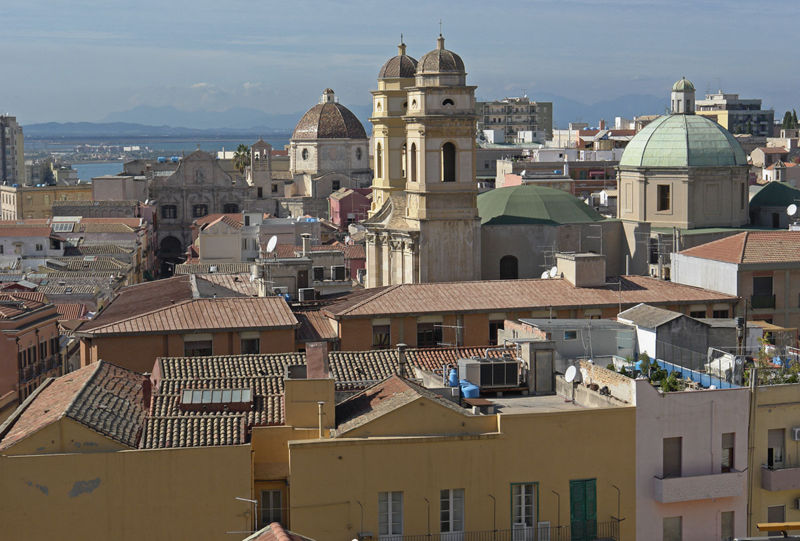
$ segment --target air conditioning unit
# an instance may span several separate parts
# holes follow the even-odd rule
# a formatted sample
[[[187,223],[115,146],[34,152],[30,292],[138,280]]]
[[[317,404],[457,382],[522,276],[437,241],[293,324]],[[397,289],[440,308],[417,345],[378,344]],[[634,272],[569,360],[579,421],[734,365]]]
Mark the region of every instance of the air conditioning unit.
[[[298,291],[298,297],[300,302],[304,302],[311,301],[315,299],[315,292],[314,288],[300,288]]]
[[[800,427],[793,427],[792,430],[792,439],[795,441],[800,441]]]
[[[289,293],[289,288],[285,286],[277,286],[272,288],[275,295],[285,295]]]

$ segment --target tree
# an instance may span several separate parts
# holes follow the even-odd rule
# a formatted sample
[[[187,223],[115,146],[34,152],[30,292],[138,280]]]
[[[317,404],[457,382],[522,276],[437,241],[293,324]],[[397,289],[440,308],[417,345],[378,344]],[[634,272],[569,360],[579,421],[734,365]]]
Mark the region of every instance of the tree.
[[[792,124],[791,128],[793,129],[797,129],[799,124],[798,123],[798,119],[797,115],[796,110],[792,109]]]
[[[791,129],[792,117],[792,115],[790,111],[786,111],[783,118],[781,127],[783,128],[781,129]]]
[[[242,174],[243,174],[250,160],[250,150],[248,146],[244,144],[240,144],[234,154],[233,163],[235,168]]]

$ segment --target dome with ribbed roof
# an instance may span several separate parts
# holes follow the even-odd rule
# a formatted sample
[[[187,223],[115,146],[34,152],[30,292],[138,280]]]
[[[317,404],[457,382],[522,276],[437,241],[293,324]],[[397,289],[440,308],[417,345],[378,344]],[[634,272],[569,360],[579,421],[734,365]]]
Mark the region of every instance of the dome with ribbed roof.
[[[337,138],[342,139],[367,139],[364,127],[358,119],[349,109],[337,102],[333,89],[327,88],[323,93],[320,103],[308,110],[297,124],[292,135],[292,140],[309,140]]]
[[[477,199],[478,211],[482,225],[543,224],[556,225],[574,223],[586,223],[599,221],[604,219],[599,213],[579,199],[564,191],[548,187],[533,185],[519,185],[491,190],[479,195]]]
[[[688,80],[683,76],[682,79],[677,81],[672,88],[673,91],[695,91],[694,85]]]
[[[648,124],[634,136],[625,149],[619,163],[620,167],[716,167],[747,166],[747,157],[738,141],[725,129],[714,121],[702,116],[694,115],[675,114],[662,116]]]
[[[423,56],[419,61],[417,68],[417,74],[452,73],[464,73],[465,69],[464,64],[460,56],[455,53],[444,48],[444,39],[441,33],[437,41],[437,48]]]
[[[414,77],[418,64],[417,60],[406,54],[406,46],[403,42],[398,47],[398,55],[387,60],[380,70],[378,77],[379,79],[394,78],[409,78]]]

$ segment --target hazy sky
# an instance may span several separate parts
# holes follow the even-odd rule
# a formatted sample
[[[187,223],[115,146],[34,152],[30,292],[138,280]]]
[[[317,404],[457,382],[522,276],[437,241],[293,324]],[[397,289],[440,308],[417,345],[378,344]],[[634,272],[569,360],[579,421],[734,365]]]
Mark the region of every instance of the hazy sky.
[[[721,89],[760,99],[780,117],[787,107],[800,107],[800,74],[793,55],[800,13],[799,0],[579,0],[495,2],[465,0],[446,2],[408,0],[391,3],[372,1],[317,1],[153,0],[0,0],[0,112],[15,113],[22,124],[50,121],[98,121],[110,112],[126,110],[138,105],[174,106],[187,110],[222,110],[235,106],[253,107],[272,113],[303,111],[315,103],[324,87],[333,87],[343,104],[368,104],[379,68],[395,51],[402,31],[410,54],[417,58],[434,48],[441,18],[447,47],[461,55],[479,98],[497,98],[509,95],[548,93],[590,103],[627,94],[665,95],[671,83],[685,74],[700,91]]]

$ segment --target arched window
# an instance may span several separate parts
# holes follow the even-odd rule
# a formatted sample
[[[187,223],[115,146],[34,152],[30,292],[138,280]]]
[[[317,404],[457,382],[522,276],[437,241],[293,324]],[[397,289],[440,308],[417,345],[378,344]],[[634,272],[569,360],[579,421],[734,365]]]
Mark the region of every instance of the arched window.
[[[304,148],[302,151],[301,155],[303,160],[304,160],[308,159],[309,153],[307,148]]]
[[[448,142],[442,146],[441,155],[441,161],[442,165],[441,170],[441,178],[442,182],[454,182],[456,179],[456,146],[452,143]]]
[[[411,148],[411,163],[410,167],[411,171],[411,181],[416,183],[417,179],[417,152],[415,143],[412,143]]]
[[[454,102],[452,99],[448,98],[444,100],[443,99],[442,105],[445,106],[454,106]]]
[[[377,143],[376,150],[375,158],[375,162],[376,176],[380,178],[383,176],[382,173],[383,170],[382,165],[382,148],[381,143]]]
[[[403,143],[401,151],[401,177],[405,178],[407,169],[407,147],[406,143]]]
[[[518,260],[515,256],[507,255],[502,257],[500,261],[500,279],[518,279]]]

